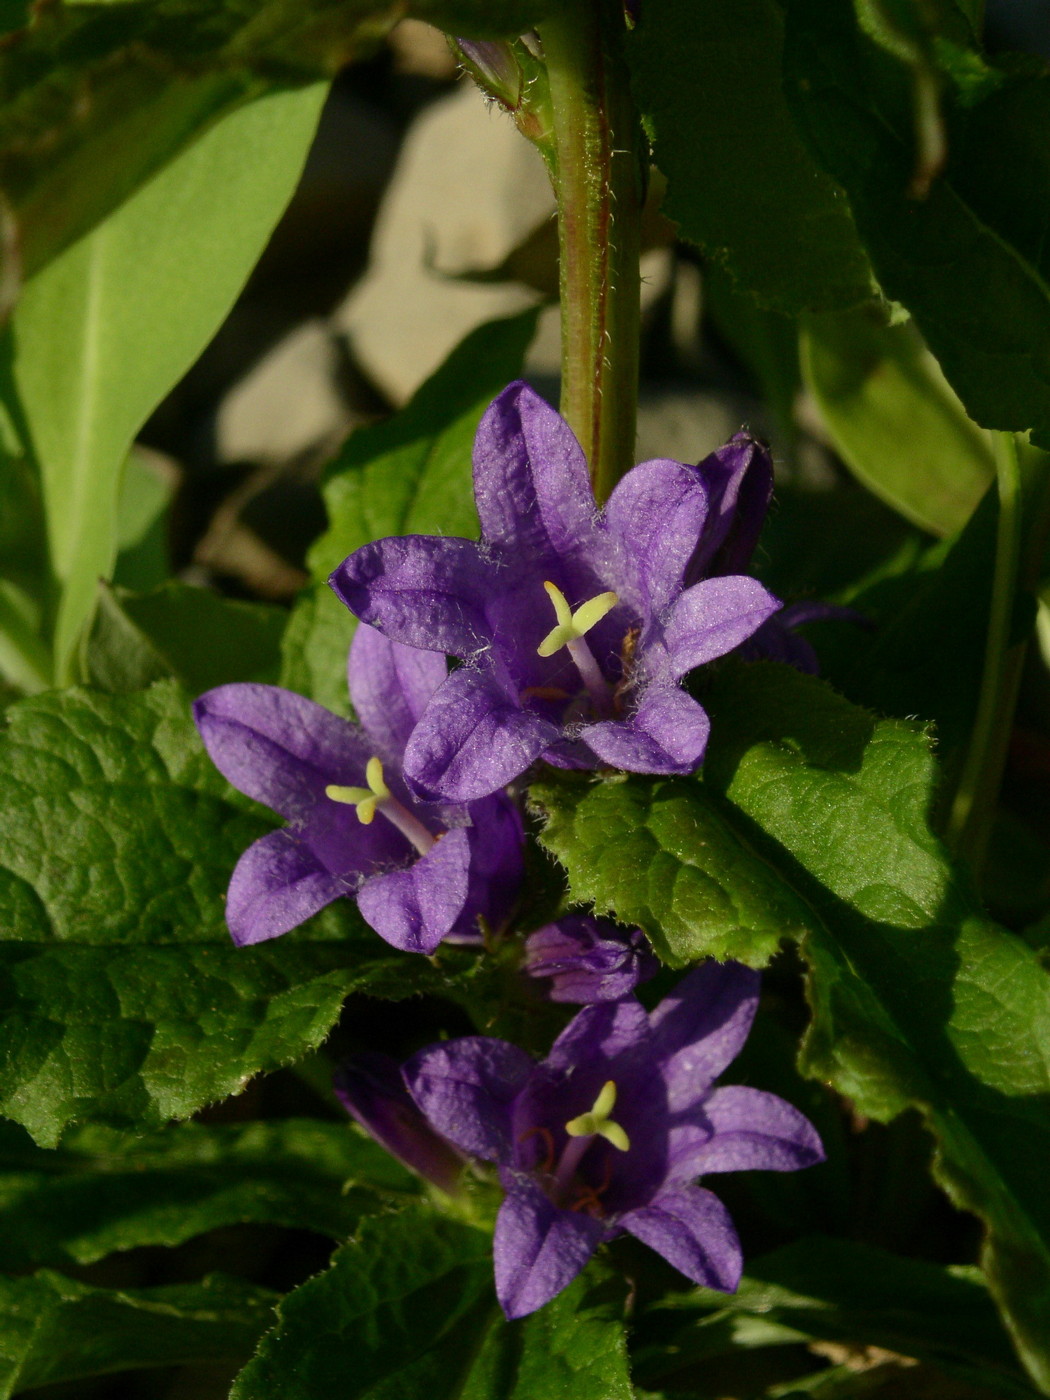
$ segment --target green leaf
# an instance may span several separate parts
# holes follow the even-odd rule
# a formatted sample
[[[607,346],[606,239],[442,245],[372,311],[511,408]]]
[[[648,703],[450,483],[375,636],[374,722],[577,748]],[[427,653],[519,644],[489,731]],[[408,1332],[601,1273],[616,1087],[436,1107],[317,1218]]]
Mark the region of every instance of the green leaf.
[[[488,323],[471,332],[400,413],[383,423],[354,432],[328,470],[324,493],[329,519],[329,530],[314,544],[308,563],[315,582],[296,606],[286,637],[282,684],[297,689],[337,712],[347,712],[345,659],[355,622],[322,581],[355,549],[380,537],[412,533],[475,536],[478,528],[472,489],[471,452],[479,418],[497,393],[520,374],[525,353],[535,331],[537,310],[532,310]]]
[[[935,1366],[946,1376],[1019,1400],[1036,1394],[1024,1378],[979,1271],[965,1268],[946,1269],[920,1260],[902,1258],[864,1244],[815,1235],[751,1261],[738,1290],[731,1298],[705,1289],[673,1297],[642,1320],[641,1346],[636,1359],[638,1379],[644,1384],[658,1383],[662,1375],[734,1350],[741,1344],[777,1344],[775,1329],[782,1329],[781,1344],[809,1341],[838,1343],[855,1349],[877,1347]],[[769,1329],[765,1336],[745,1330],[740,1337],[740,1322],[753,1318]]]
[[[5,796],[0,818],[0,969],[0,1112],[24,1124],[39,1142],[52,1146],[68,1123],[90,1118],[119,1127],[152,1127],[241,1089],[252,1075],[296,1059],[324,1039],[352,988],[397,996],[438,984],[438,975],[425,961],[398,954],[364,926],[347,900],[283,939],[246,949],[233,948],[224,926],[223,897],[233,866],[246,846],[272,826],[253,804],[233,793],[208,761],[189,718],[189,698],[164,682],[134,696],[116,697],[76,690],[42,696],[10,707],[0,745],[0,778]]]
[[[570,1395],[576,1400],[630,1400],[622,1324],[617,1316],[618,1287],[592,1283],[586,1274],[539,1313],[514,1324],[503,1321],[493,1295],[490,1235],[420,1209],[364,1220],[357,1238],[334,1256],[332,1268],[289,1295],[278,1308],[279,1323],[235,1384],[230,1400],[310,1400],[328,1394],[386,1400],[411,1400],[423,1393],[431,1400],[555,1400]]]
[[[270,1321],[277,1294],[216,1274],[198,1283],[143,1289],[96,1289],[45,1270],[35,1276],[0,1280],[0,1400],[31,1388],[142,1367],[236,1360],[249,1352]]]
[[[307,153],[326,90],[317,85],[260,99],[227,118],[130,198],[98,228],[65,251],[27,285],[11,323],[13,378],[19,401],[11,409],[25,448],[39,466],[52,569],[61,589],[55,628],[56,675],[70,678],[78,635],[93,607],[96,579],[111,574],[117,549],[117,501],[121,474],[132,440],[151,411],[195,359],[228,312],[293,191]]]
[[[348,62],[373,50],[394,23],[408,13],[463,35],[513,37],[532,27],[552,5],[549,0],[326,0],[265,0],[246,6],[234,0],[99,0],[34,9],[31,24],[0,52],[0,181],[11,226],[5,246],[18,246],[18,265],[7,265],[0,280],[0,305],[9,310],[20,274],[31,275],[98,224],[134,192],[240,107],[274,92],[330,79]],[[262,172],[282,158],[269,142],[262,139],[244,158],[244,172]],[[233,190],[218,180],[216,205],[229,218],[237,208]]]
[[[867,1115],[886,1120],[910,1105],[919,1108],[937,1139],[936,1175],[956,1204],[979,1215],[987,1226],[984,1267],[1023,1358],[1037,1382],[1050,1390],[1050,1199],[1045,1190],[1045,1164],[1050,1144],[1050,975],[1028,946],[981,915],[926,824],[937,773],[923,731],[902,721],[880,721],[842,700],[818,681],[782,667],[757,664],[723,676],[712,699],[712,742],[704,781],[739,810],[738,820],[812,911],[816,923],[801,945],[810,965],[814,1020],[803,1050],[804,1072],[833,1083]]]
[[[248,1222],[311,1230],[339,1239],[347,1238],[363,1214],[420,1189],[416,1178],[350,1124],[291,1119],[238,1125],[179,1124],[147,1137],[131,1137],[97,1126],[70,1131],[56,1151],[33,1148],[13,1124],[0,1124],[0,1269],[18,1273],[40,1265],[85,1265],[114,1252],[150,1245],[173,1246],[216,1227]]]
[[[964,526],[995,476],[995,460],[989,434],[972,423],[912,324],[885,325],[877,311],[865,310],[809,318],[801,331],[802,369],[835,449],[861,482],[910,521],[936,535],[953,534]]]
[[[628,47],[636,95],[653,142],[656,162],[669,181],[665,212],[679,224],[682,235],[699,246],[761,304],[780,311],[821,310],[853,305],[873,295],[872,277],[843,192],[820,169],[795,132],[781,89],[782,13],[775,0],[669,0],[665,4],[644,6]]]
[[[800,125],[822,165],[846,190],[856,223],[884,293],[909,308],[935,357],[972,418],[985,428],[1050,431],[1050,367],[1044,349],[1050,338],[1050,256],[1042,232],[1050,215],[1050,181],[1046,178],[1050,144],[1050,78],[985,70],[976,55],[940,75],[948,162],[923,199],[912,197],[915,169],[914,98],[908,69],[863,35],[849,5],[828,5],[822,0],[790,0],[785,57],[786,90]]]
[[[175,677],[194,695],[221,684],[232,682],[276,682],[279,667],[281,641],[288,614],[277,607],[228,599],[212,591],[173,581],[141,595],[102,585],[99,603],[83,666],[92,684],[118,694],[139,689],[162,677]]]
[[[708,955],[763,967],[776,952],[783,937],[800,936],[807,926],[808,913],[774,872],[694,781],[677,779],[647,780],[623,775],[606,781],[548,770],[530,789],[530,800],[546,817],[541,843],[568,868],[572,900],[595,905],[596,910],[642,926],[665,961],[680,966]]]

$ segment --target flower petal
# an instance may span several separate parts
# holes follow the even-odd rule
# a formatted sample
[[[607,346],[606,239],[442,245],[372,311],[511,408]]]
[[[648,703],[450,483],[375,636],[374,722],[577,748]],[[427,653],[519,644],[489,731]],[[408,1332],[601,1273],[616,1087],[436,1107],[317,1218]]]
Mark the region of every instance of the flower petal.
[[[407,1092],[398,1063],[391,1056],[365,1050],[345,1063],[335,1074],[333,1084],[335,1093],[352,1117],[383,1147],[406,1166],[450,1194],[455,1191],[465,1159],[432,1129]]]
[[[635,1051],[647,1042],[651,1033],[650,1018],[638,1001],[631,997],[618,1002],[596,1004],[584,1007],[556,1039],[544,1064],[555,1070],[568,1071],[594,1067],[594,1075],[607,1078],[605,1067],[610,1061]]]
[[[473,1035],[425,1048],[405,1064],[402,1071],[409,1093],[436,1131],[463,1151],[486,1160],[508,1160],[512,1152],[512,1106],[535,1069],[532,1059],[522,1050],[506,1041]]]
[[[357,629],[349,651],[348,678],[350,697],[357,717],[373,750],[386,762],[395,761],[399,770],[404,748],[428,701],[448,674],[444,655],[394,642],[363,623]]]
[[[363,883],[357,894],[358,907],[365,920],[388,943],[405,951],[429,954],[436,948],[458,919],[467,897],[470,847],[466,829],[457,829],[446,833],[427,853],[406,869],[372,876]]]
[[[392,639],[414,647],[468,657],[488,644],[485,605],[496,587],[497,572],[473,541],[432,536],[406,536],[381,539],[358,549],[333,572],[328,582],[338,597],[356,616]]]
[[[709,1173],[748,1170],[794,1171],[824,1160],[824,1151],[816,1130],[802,1113],[777,1095],[745,1086],[733,1085],[717,1088],[703,1104],[702,1111],[714,1132],[707,1142],[692,1153],[689,1164],[689,1178]],[[677,1152],[673,1170],[677,1175],[680,1159]]]
[[[619,1225],[652,1248],[683,1274],[697,1284],[727,1292],[736,1291],[742,1272],[742,1253],[738,1237],[728,1212],[720,1200],[709,1191],[696,1187],[681,1187],[663,1191],[648,1205],[620,1217]]]
[[[522,708],[513,693],[485,669],[465,667],[452,673],[435,694],[404,752],[404,772],[411,785],[426,797],[465,802],[486,797],[520,775],[560,735],[556,725]]]
[[[696,469],[674,460],[657,459],[637,465],[624,476],[607,502],[606,515],[621,597],[645,618],[663,611],[681,590],[686,569],[700,539],[709,508],[707,493]]]
[[[626,996],[641,982],[654,976],[660,966],[640,929],[628,930],[609,919],[570,915],[537,930],[527,938],[524,971],[533,977],[553,979],[548,995],[552,1001],[588,1004],[616,1001]]]
[[[500,793],[470,805],[469,811],[472,825],[465,829],[470,846],[469,888],[463,913],[454,932],[477,934],[477,915],[482,915],[493,930],[501,928],[518,900],[524,869],[524,833],[521,816],[515,804],[504,794]]]
[[[249,846],[240,857],[232,875],[227,897],[226,918],[234,942],[239,946],[254,944],[282,935],[300,924],[338,897],[349,893],[346,881],[326,871],[306,847],[289,832],[281,830],[269,833]]]
[[[652,1013],[650,1018],[657,1052],[663,1064],[672,1113],[685,1110],[701,1101],[715,1079],[744,1047],[758,1004],[761,974],[736,962],[719,963],[709,959],[686,975]]]
[[[782,605],[756,580],[742,574],[705,579],[687,589],[674,604],[665,632],[670,677],[680,678],[693,669],[731,651],[749,638]]]
[[[773,493],[773,467],[768,448],[746,433],[739,433],[700,463],[696,470],[708,493],[712,509],[688,570],[687,584],[707,576],[739,573],[747,567],[755,548]]]
[[[554,556],[566,563],[588,559],[601,546],[596,521],[596,508],[584,453],[567,422],[522,380],[509,385],[494,401],[481,419],[474,445],[474,479],[475,497],[484,541],[530,563],[542,575],[543,564]]]
[[[503,1174],[507,1193],[497,1218],[494,1240],[495,1281],[498,1300],[508,1319],[519,1318],[536,1311],[566,1287],[579,1274],[606,1233],[603,1223],[586,1214],[558,1209],[530,1179],[519,1174]]]
[[[296,693],[273,686],[251,683],[223,685],[205,693],[193,703],[194,719],[212,761],[236,788],[291,820],[303,820],[323,798],[326,784],[361,784],[370,752],[365,738],[354,725]]]
[[[691,773],[703,757],[711,724],[703,707],[676,685],[652,684],[642,692],[637,707],[626,719],[605,721],[581,729],[580,737],[605,764],[632,772],[678,775]]]

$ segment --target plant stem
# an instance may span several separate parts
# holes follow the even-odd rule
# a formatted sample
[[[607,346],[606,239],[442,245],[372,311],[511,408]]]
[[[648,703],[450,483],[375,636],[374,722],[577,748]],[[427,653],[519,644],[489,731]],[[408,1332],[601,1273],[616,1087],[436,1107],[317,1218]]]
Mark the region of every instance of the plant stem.
[[[620,0],[576,0],[539,30],[548,71],[554,147],[553,177],[558,206],[562,327],[562,413],[576,433],[589,462],[597,498],[602,502],[632,463],[636,425],[639,327],[639,261],[642,179],[639,120],[633,104],[622,50],[625,25]]]
[[[983,863],[1003,771],[1027,643],[1010,641],[1015,600],[1022,577],[1025,539],[1021,473],[1017,442],[1013,433],[996,434],[997,477],[999,505],[995,561],[983,674],[973,728],[946,826],[946,839],[952,848],[968,858],[977,872]]]

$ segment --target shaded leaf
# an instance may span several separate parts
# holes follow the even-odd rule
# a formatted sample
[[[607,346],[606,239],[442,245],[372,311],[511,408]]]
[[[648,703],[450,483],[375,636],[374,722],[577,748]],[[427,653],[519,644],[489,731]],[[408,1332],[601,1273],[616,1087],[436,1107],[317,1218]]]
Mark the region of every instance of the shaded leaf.
[[[822,172],[796,133],[780,88],[784,20],[776,0],[707,0],[701,7],[689,0],[666,0],[664,4],[644,6],[628,47],[636,95],[653,143],[656,162],[669,181],[665,212],[680,225],[681,234],[730,271],[739,285],[765,306],[789,312],[852,306],[873,295],[873,281],[842,190]]]
[[[235,1360],[249,1352],[270,1321],[277,1294],[216,1274],[198,1283],[143,1289],[97,1289],[46,1270],[33,1276],[0,1280],[0,1396],[3,1400],[25,1389],[147,1366]]]

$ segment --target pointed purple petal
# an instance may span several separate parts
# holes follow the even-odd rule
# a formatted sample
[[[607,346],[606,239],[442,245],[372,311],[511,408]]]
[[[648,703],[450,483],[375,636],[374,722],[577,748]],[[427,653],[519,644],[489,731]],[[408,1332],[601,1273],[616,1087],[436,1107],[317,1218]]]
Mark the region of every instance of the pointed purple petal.
[[[659,459],[636,465],[618,484],[605,507],[611,546],[618,554],[616,567],[622,598],[644,617],[664,611],[681,589],[686,569],[695,550],[708,513],[708,498],[696,469],[673,460]]]
[[[286,830],[272,832],[256,841],[244,851],[234,870],[227,895],[226,918],[234,942],[239,946],[258,943],[284,934],[348,891],[346,882],[327,872],[305,846]]]
[[[744,1086],[731,1085],[717,1088],[702,1105],[702,1114],[709,1122],[714,1135],[690,1155],[689,1176],[744,1170],[794,1171],[822,1161],[825,1155],[818,1135],[809,1120],[789,1103],[774,1094]],[[676,1155],[676,1172],[680,1160]]]
[[[665,633],[670,675],[677,679],[695,668],[729,652],[749,638],[782,605],[756,580],[740,574],[703,580],[685,591],[674,604]]]
[[[518,381],[503,391],[486,411],[479,425],[474,448],[475,497],[484,541],[543,568],[543,561],[554,556],[566,561],[585,558],[598,544],[595,503],[583,450],[565,420],[524,382]]]
[[[605,1235],[604,1224],[585,1213],[559,1210],[528,1177],[505,1174],[507,1194],[497,1217],[494,1240],[494,1260],[497,1298],[508,1320],[531,1314],[552,1299],[579,1274]]]
[[[738,1237],[726,1208],[711,1192],[695,1187],[682,1187],[663,1191],[647,1206],[622,1216],[619,1221],[621,1227],[648,1245],[694,1283],[726,1292],[736,1291],[742,1272],[742,1255]]]
[[[709,495],[712,510],[688,571],[687,584],[706,576],[741,573],[747,567],[755,547],[771,500],[773,488],[773,467],[768,448],[746,433],[739,433],[700,463],[696,470]]]
[[[503,793],[471,804],[469,810],[472,825],[465,830],[470,846],[469,888],[464,913],[459,923],[468,925],[462,929],[457,925],[457,932],[477,932],[477,915],[483,916],[491,928],[499,930],[518,901],[524,870],[524,831],[520,813],[512,801]]]
[[[489,631],[484,608],[497,586],[498,574],[473,541],[425,535],[383,538],[359,549],[334,571],[328,582],[338,597],[356,616],[390,638],[411,646],[468,658],[486,645]]]
[[[406,1090],[398,1063],[392,1057],[376,1052],[365,1051],[355,1056],[336,1072],[333,1083],[335,1093],[352,1117],[383,1147],[412,1171],[431,1181],[448,1194],[455,1193],[465,1159],[432,1129]]]
[[[650,1018],[657,1054],[663,1063],[672,1113],[688,1109],[702,1100],[715,1079],[737,1055],[745,1044],[758,1005],[761,974],[736,962],[719,963],[709,959],[686,975],[652,1013]]]
[[[236,788],[289,819],[303,820],[323,798],[326,784],[361,784],[370,752],[367,742],[355,726],[294,692],[263,684],[241,683],[221,686],[206,693],[193,702],[194,719],[213,763]]]
[[[702,706],[676,685],[652,684],[642,692],[638,705],[626,719],[601,722],[584,728],[579,736],[605,764],[632,772],[681,775],[692,772],[703,757],[710,728],[709,720]]]
[[[434,692],[447,676],[447,666],[443,654],[404,645],[390,640],[363,623],[357,629],[350,648],[348,663],[348,679],[351,703],[372,749],[387,762],[395,760],[399,770],[402,753],[410,735]]]
[[[556,1070],[572,1070],[582,1066],[598,1065],[597,1074],[604,1075],[604,1065],[621,1056],[637,1050],[647,1042],[651,1034],[650,1019],[641,1004],[632,997],[619,1002],[597,1004],[586,1007],[576,1015],[555,1041],[544,1064]]]
[[[376,875],[366,880],[357,893],[358,908],[368,924],[388,943],[407,952],[431,953],[451,929],[462,911],[467,892],[470,849],[466,830],[458,829],[446,833],[430,850],[407,869]]]
[[[479,668],[465,667],[452,673],[435,694],[404,752],[404,773],[409,782],[426,797],[467,803],[487,796],[519,776],[560,734],[555,725],[522,708],[514,695],[489,672]]]
[[[437,1132],[465,1152],[487,1160],[508,1160],[512,1152],[512,1105],[536,1068],[528,1055],[513,1044],[492,1038],[476,1036],[461,1038],[426,1048],[404,1064],[403,1073],[408,1092]]]

